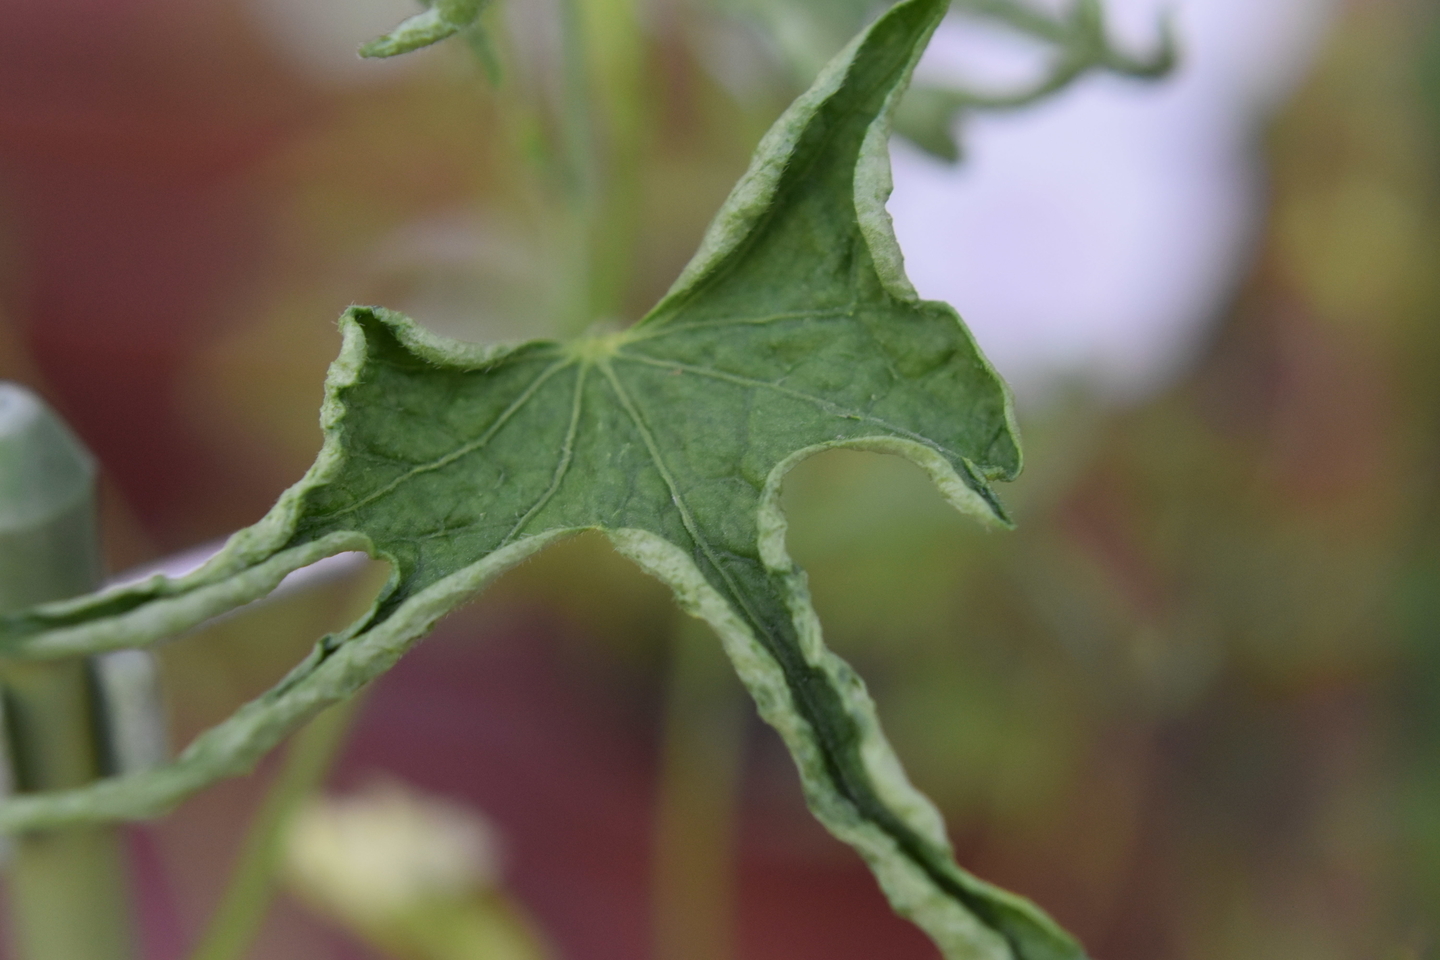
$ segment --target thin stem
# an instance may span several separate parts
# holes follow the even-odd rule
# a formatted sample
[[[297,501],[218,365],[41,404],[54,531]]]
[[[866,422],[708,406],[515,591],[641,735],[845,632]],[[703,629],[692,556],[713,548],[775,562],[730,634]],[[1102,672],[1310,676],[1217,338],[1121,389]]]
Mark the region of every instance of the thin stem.
[[[191,956],[191,960],[243,960],[256,938],[273,899],[276,874],[283,851],[284,830],[298,807],[322,785],[347,735],[361,699],[357,696],[330,708],[313,719],[291,742],[282,768],[268,792],[249,829],[228,886],[203,937]]]
[[[562,150],[567,164],[574,246],[571,265],[574,298],[569,309],[569,333],[578,333],[595,321],[619,321],[631,275],[641,193],[641,170],[651,96],[644,82],[644,52],[635,0],[560,0],[562,35],[562,84],[559,110]]]
[[[953,0],[954,7],[971,15],[996,21],[1015,31],[1054,48],[1056,56],[1044,76],[1018,90],[985,92],[947,86],[919,85],[911,88],[896,117],[896,130],[935,155],[954,162],[961,153],[952,133],[955,117],[967,110],[1016,110],[1048,98],[1096,70],[1141,79],[1158,79],[1173,69],[1178,56],[1171,22],[1167,15],[1160,19],[1160,43],[1149,56],[1134,56],[1115,49],[1107,34],[1104,12],[1099,0],[1075,0],[1066,12],[1055,17],[1012,0]]]
[[[594,319],[619,320],[632,274],[642,196],[642,169],[654,96],[654,84],[646,84],[645,53],[636,0],[589,0],[584,5],[584,32],[590,72],[594,79],[593,108],[602,121],[603,158],[601,182],[589,235],[591,274],[588,310]]]
[[[591,116],[590,78],[586,53],[584,16],[578,0],[560,0],[561,52],[561,84],[558,117],[569,225],[567,266],[569,293],[564,311],[564,331],[569,334],[579,333],[595,319],[591,306],[596,267],[591,239],[598,214],[602,179],[598,142]]]
[[[653,874],[653,931],[655,960],[734,960],[733,873],[736,798],[743,754],[744,698],[724,656],[718,639],[703,623],[681,616],[674,632],[665,703],[662,754],[656,815]]]
[[[1064,45],[1069,38],[1069,28],[1065,23],[1029,6],[1009,0],[952,0],[952,7],[1003,22],[1018,31],[1058,45]]]

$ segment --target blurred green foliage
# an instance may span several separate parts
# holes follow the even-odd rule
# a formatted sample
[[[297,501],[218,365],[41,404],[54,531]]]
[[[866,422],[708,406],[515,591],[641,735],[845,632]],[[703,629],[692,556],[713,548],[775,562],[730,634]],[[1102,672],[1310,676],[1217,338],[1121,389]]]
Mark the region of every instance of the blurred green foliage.
[[[917,82],[906,94],[894,117],[895,131],[935,157],[954,163],[963,153],[957,123],[970,111],[1016,109],[1044,100],[1094,71],[1154,80],[1169,73],[1177,61],[1177,51],[1167,12],[1159,21],[1157,50],[1145,56],[1133,56],[1116,48],[1111,39],[1102,0],[1076,0],[1048,8],[1015,0],[952,0],[951,15],[1001,28],[1046,50],[1048,62],[1040,75],[1014,90],[969,89],[954,83]],[[878,5],[870,0],[709,0],[717,8],[750,18],[802,85],[875,13]]]

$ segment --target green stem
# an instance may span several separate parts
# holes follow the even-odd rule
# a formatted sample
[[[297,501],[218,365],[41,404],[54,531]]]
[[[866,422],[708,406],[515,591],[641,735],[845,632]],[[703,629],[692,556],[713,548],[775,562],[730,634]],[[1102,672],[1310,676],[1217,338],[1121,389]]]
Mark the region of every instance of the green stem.
[[[321,786],[345,740],[361,699],[358,695],[324,711],[293,737],[282,768],[268,792],[251,825],[228,886],[204,936],[192,954],[190,960],[242,960],[258,934],[273,898],[276,873],[283,853],[284,830],[298,807]]]
[[[654,83],[647,83],[645,47],[636,0],[589,0],[585,5],[585,35],[596,95],[592,101],[603,121],[604,160],[602,185],[589,237],[592,268],[589,308],[593,316],[603,320],[620,320],[632,274],[643,196],[642,169],[654,99]]]
[[[569,225],[567,277],[570,290],[564,312],[564,332],[573,335],[583,330],[596,319],[591,305],[596,266],[591,240],[597,217],[602,179],[598,144],[591,116],[590,79],[586,54],[584,19],[578,0],[563,0],[559,3],[562,35],[560,103],[558,107],[560,142]]]
[[[641,165],[651,98],[645,83],[643,43],[635,0],[561,0],[562,83],[559,126],[566,165],[574,244],[571,268],[574,293],[568,332],[577,333],[596,321],[620,321],[631,276],[641,194]]]
[[[663,742],[656,817],[653,874],[653,931],[655,960],[734,960],[733,853],[735,802],[743,752],[744,698],[714,633],[701,622],[681,616],[674,634],[664,713]]]
[[[93,459],[57,416],[28,390],[0,381],[0,613],[88,592],[99,585],[101,568],[95,518]],[[24,834],[16,838],[9,873],[12,955],[19,960],[127,960],[134,956],[135,939],[129,916],[126,873],[120,836],[113,827],[87,826]],[[61,660],[48,663],[0,663],[0,691],[13,788],[23,792],[83,786],[101,776],[104,751],[92,680],[84,660]]]

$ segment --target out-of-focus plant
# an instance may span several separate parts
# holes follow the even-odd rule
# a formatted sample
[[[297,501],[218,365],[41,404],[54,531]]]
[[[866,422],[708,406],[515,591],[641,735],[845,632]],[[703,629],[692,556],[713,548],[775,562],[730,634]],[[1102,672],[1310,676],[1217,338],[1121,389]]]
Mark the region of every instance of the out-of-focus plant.
[[[1007,90],[966,89],[955,85],[919,81],[908,90],[895,113],[895,130],[935,156],[955,162],[963,149],[956,135],[957,118],[969,111],[1024,108],[1058,92],[1092,71],[1149,79],[1165,76],[1175,65],[1176,47],[1168,20],[1161,21],[1159,48],[1150,56],[1135,56],[1116,49],[1109,36],[1101,0],[1079,0],[1053,14],[1016,0],[954,0],[951,14],[995,25],[1040,44],[1050,56],[1042,75],[1019,88]],[[718,4],[738,10],[759,21],[798,76],[809,78],[857,27],[875,7],[869,0],[715,0]]]
[[[301,897],[391,955],[419,960],[544,960],[551,954],[522,910],[502,888],[503,850],[494,827],[477,812],[456,803],[423,795],[395,781],[378,781],[350,795],[312,799],[291,818],[283,833],[283,874]]]

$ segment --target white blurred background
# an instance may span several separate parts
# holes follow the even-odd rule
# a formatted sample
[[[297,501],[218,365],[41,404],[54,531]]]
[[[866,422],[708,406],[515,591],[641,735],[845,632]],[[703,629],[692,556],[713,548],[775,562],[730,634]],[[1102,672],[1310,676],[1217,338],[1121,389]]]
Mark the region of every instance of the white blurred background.
[[[1106,0],[1112,33],[1123,51],[1143,54],[1157,47],[1161,16],[1172,13],[1181,51],[1178,70],[1159,84],[1095,74],[1039,105],[1015,112],[971,114],[960,131],[965,161],[951,168],[898,139],[894,144],[895,190],[890,206],[912,280],[922,295],[954,304],[1022,402],[1033,405],[1078,386],[1130,402],[1160,387],[1190,359],[1240,279],[1264,212],[1263,124],[1306,70],[1336,4],[1328,0]],[[1007,32],[953,15],[940,30],[920,66],[920,78],[956,78],[971,87],[1013,89],[1044,70],[1040,47]]]

